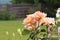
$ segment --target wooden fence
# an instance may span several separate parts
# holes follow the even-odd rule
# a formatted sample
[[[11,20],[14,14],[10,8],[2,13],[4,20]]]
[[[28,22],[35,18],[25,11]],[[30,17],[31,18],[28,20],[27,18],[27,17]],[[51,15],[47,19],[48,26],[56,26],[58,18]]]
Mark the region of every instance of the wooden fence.
[[[8,12],[11,13],[15,13],[17,18],[24,17],[25,17],[25,16],[27,13],[29,8],[32,8],[36,6],[33,4],[0,4],[0,11],[1,11],[5,10],[3,9],[7,7],[8,8]],[[41,6],[40,3],[39,5]]]

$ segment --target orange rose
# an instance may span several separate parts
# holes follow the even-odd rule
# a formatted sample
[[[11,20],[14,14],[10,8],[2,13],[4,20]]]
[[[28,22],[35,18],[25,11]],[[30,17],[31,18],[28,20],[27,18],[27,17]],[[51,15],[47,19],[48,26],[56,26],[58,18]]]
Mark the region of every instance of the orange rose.
[[[48,15],[39,11],[38,11],[33,14],[36,16],[36,20],[39,20],[46,17]]]
[[[54,18],[50,18],[46,17],[47,18],[44,18],[39,21],[40,25],[42,24],[46,25],[50,25],[54,26],[55,25],[55,21]]]
[[[26,25],[25,27],[26,29],[31,31],[36,29],[37,28],[36,25]]]
[[[24,19],[23,24],[25,25],[32,24],[36,22],[35,17],[32,15],[27,15],[27,18]]]

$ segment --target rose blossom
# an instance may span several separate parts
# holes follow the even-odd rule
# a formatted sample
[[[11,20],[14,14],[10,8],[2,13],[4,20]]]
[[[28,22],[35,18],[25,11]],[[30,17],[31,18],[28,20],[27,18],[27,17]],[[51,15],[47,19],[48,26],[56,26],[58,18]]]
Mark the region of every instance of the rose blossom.
[[[55,25],[55,21],[54,18],[51,18],[48,17],[44,18],[39,21],[40,25],[42,24],[46,25],[50,25],[54,26]]]
[[[33,30],[37,28],[39,23],[41,26],[42,24],[46,25],[50,25],[55,26],[55,22],[54,18],[45,17],[48,15],[42,12],[38,11],[33,14],[27,15],[28,16],[24,19],[23,23],[26,29],[31,30]],[[38,23],[38,24],[37,25],[37,23]]]
[[[39,20],[46,17],[48,15],[42,12],[38,11],[33,14],[36,16],[36,20]]]
[[[35,16],[31,14],[26,16],[28,17],[24,19],[23,24],[26,25],[30,25],[36,22],[35,18],[33,17]]]
[[[23,26],[25,27],[25,29],[32,31],[30,30],[35,30],[37,28],[36,24],[32,24],[34,25],[27,25]]]

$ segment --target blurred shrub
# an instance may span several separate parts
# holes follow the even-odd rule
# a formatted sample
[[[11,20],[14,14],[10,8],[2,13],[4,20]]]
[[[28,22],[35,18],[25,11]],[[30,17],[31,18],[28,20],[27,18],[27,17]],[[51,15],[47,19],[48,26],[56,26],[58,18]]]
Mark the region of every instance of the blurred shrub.
[[[55,18],[56,17],[56,13],[53,8],[51,8],[49,9],[48,7],[47,11],[47,15],[50,17],[54,17]]]
[[[30,31],[25,29],[22,31],[22,35],[26,35],[30,33]]]
[[[50,5],[48,6],[44,4],[42,4],[41,10],[46,13],[47,13],[48,18],[49,17],[53,17],[56,18],[56,9],[52,8]]]
[[[16,15],[12,13],[9,13],[7,7],[6,8],[5,7],[3,11],[0,11],[0,20],[10,20],[15,19]]]
[[[34,3],[34,0],[11,0],[12,5],[13,4],[17,4],[26,3]]]
[[[34,0],[34,3],[37,4],[39,3],[39,0]]]
[[[36,5],[38,6],[31,8],[28,9],[28,13],[30,13],[30,14],[40,10],[41,9],[40,6]]]
[[[11,14],[6,12],[7,13],[0,13],[0,20],[11,20],[15,19],[16,15],[15,17],[15,14]]]
[[[34,8],[29,8],[28,11],[28,13],[33,13],[37,10]]]
[[[14,20],[16,16],[15,14],[10,14],[9,16],[9,20]]]

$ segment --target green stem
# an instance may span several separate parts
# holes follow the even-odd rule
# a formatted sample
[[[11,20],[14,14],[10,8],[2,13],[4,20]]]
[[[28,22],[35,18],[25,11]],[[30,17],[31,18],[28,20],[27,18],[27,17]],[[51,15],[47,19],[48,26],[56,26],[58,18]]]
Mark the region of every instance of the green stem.
[[[47,38],[46,36],[47,40],[48,40],[48,25],[47,27]]]

